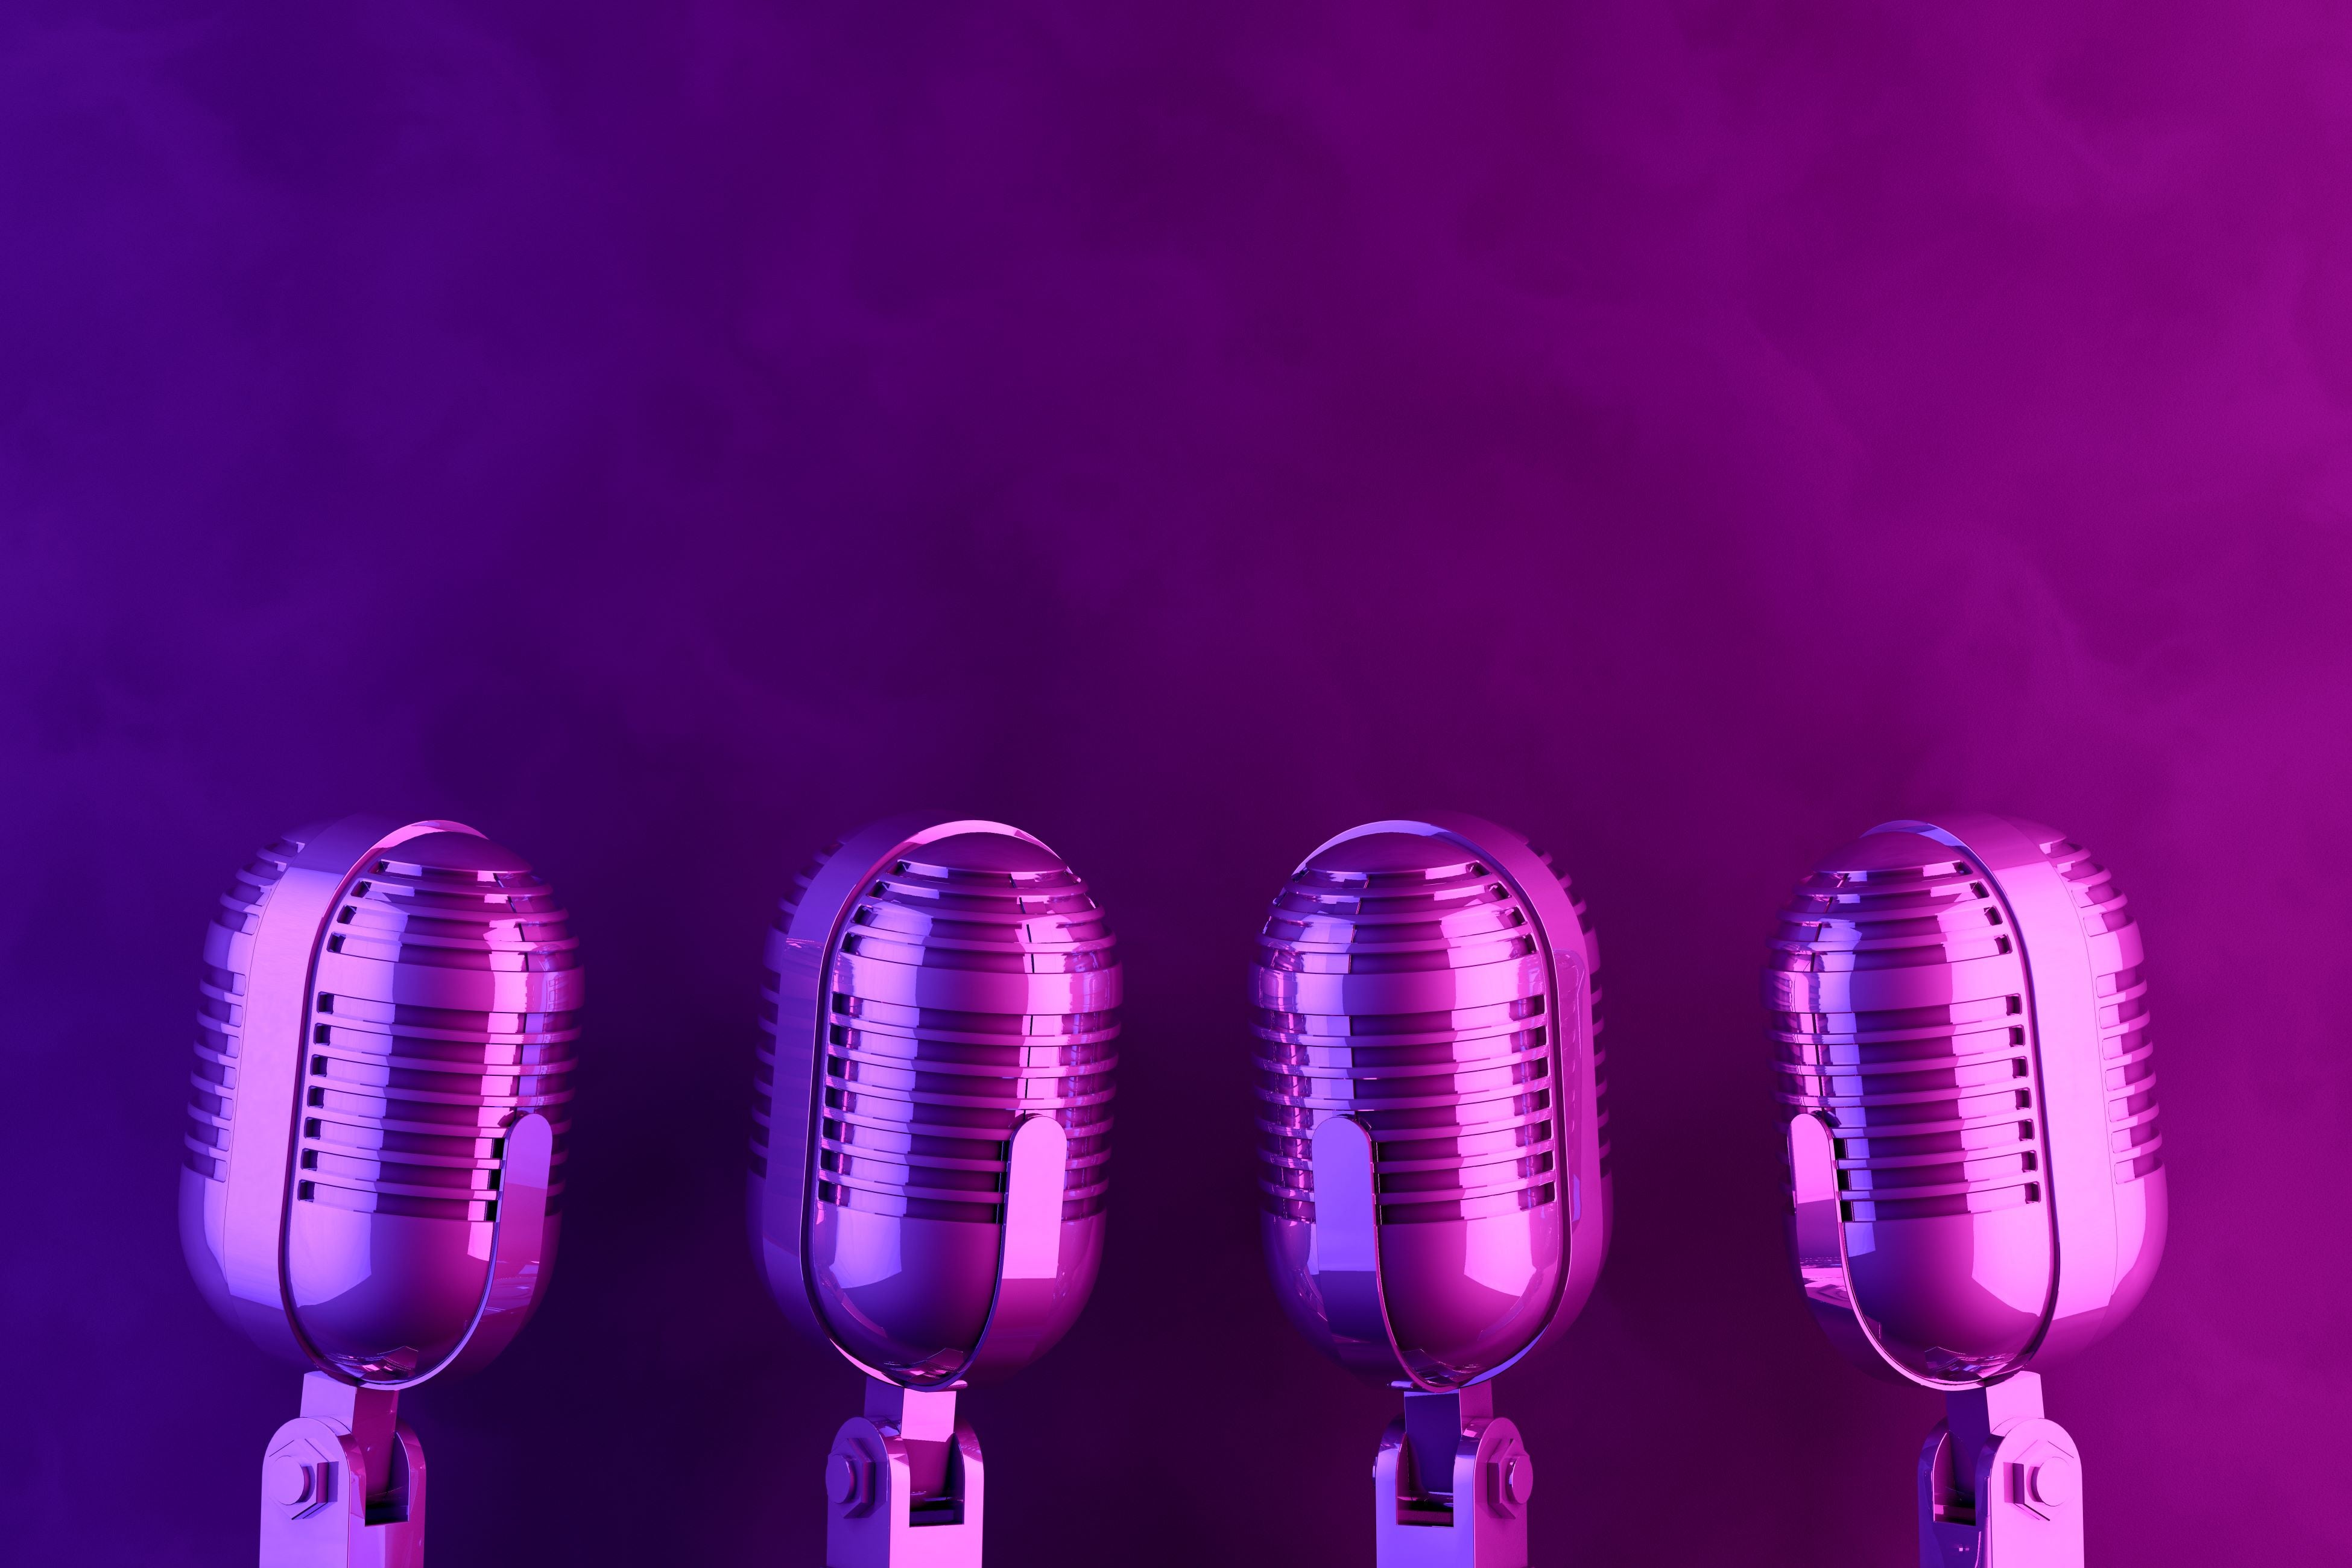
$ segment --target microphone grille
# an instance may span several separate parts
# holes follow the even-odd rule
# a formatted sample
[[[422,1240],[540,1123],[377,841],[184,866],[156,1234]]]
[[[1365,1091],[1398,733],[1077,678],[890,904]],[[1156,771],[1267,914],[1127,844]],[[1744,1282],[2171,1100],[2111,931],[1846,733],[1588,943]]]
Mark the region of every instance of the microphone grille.
[[[1256,956],[1259,998],[1309,994],[1286,976],[1441,974],[1498,966],[1477,1005],[1298,1012],[1259,1006],[1255,1024],[1262,1207],[1276,1216],[1313,1222],[1311,1137],[1318,1123],[1339,1113],[1361,1117],[1371,1131],[1381,1223],[1465,1220],[1536,1207],[1558,1200],[1561,1146],[1550,1065],[1556,1000],[1545,986],[1533,912],[1495,868],[1450,838],[1397,832],[1346,839],[1299,868],[1273,902]],[[1609,1173],[1605,1059],[1601,1050],[1597,942],[1588,908],[1570,889],[1589,969],[1601,1174]]]
[[[2029,1080],[2024,957],[1987,874],[1958,850],[1919,834],[1890,830],[1868,835],[1824,860],[1795,890],[1771,944],[1770,967],[1784,972],[1904,970],[1943,969],[1945,983],[1922,988],[1949,1000],[1908,1007],[1844,1012],[1772,1012],[1780,1100],[1790,1114],[1826,1110],[1835,1126],[1845,1218],[1861,1223],[1972,1214],[2042,1202],[2042,1153]],[[2161,1165],[2143,966],[2094,960],[2116,1180],[2137,1181]],[[2110,875],[2074,842],[2053,836],[2039,846],[2067,883],[2086,936],[2120,930],[2133,922]],[[2093,943],[2093,953],[2118,953],[2120,945]]]
[[[210,923],[226,931],[231,967],[201,966],[193,1070],[183,1164],[209,1181],[226,1181],[226,1156],[236,1104],[236,1077],[243,1035],[245,997],[251,942],[268,897],[299,847],[283,839],[273,841],[239,870],[218,900]]]
[[[2092,943],[2100,1041],[2111,1142],[2117,1182],[2138,1181],[2163,1165],[2156,1078],[2150,1038],[2144,963],[2126,965],[2108,954],[2138,950],[2138,944]],[[2067,883],[2085,936],[2096,937],[2137,925],[2126,896],[2115,887],[2112,873],[2095,861],[2079,843],[2055,836],[2040,846]]]
[[[364,1213],[472,1221],[495,1218],[504,1121],[517,1109],[541,1111],[556,1137],[547,1209],[558,1213],[579,1026],[576,1007],[549,1005],[558,974],[579,967],[575,942],[551,889],[511,852],[470,834],[442,832],[415,837],[382,852],[347,887],[327,925],[302,1070],[295,1200]],[[299,846],[279,840],[237,874],[213,920],[233,933],[230,967],[203,973],[186,1163],[209,1180],[226,1180],[225,1153],[233,1118],[250,939],[269,895]],[[476,1005],[421,1005],[424,997]]]
[[[1106,1204],[1118,1022],[1115,1006],[1073,1012],[1067,999],[1087,991],[1114,996],[1107,986],[1072,985],[1069,975],[1116,975],[1116,938],[1085,881],[1047,848],[1006,834],[971,832],[925,844],[890,862],[856,895],[824,970],[822,1101],[817,1124],[817,1201],[864,1211],[907,1217],[1000,1223],[1013,1122],[1026,1114],[1051,1114],[1068,1132],[1064,1221],[1100,1214]],[[765,1176],[775,1071],[779,976],[768,973],[751,1156],[754,1173]],[[800,877],[776,923],[788,930],[802,897],[837,844]]]

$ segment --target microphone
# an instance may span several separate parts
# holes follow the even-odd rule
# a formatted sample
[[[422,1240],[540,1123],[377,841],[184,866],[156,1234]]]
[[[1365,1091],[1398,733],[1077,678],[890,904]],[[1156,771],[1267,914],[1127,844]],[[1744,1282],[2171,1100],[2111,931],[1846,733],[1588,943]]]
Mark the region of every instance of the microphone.
[[[564,912],[525,860],[460,823],[351,817],[293,834],[264,848],[234,879],[206,927],[180,1201],[183,1247],[199,1290],[221,1316],[266,1349],[306,1367],[299,1416],[280,1426],[265,1452],[260,1521],[262,1568],[413,1568],[422,1561],[426,1481],[422,1445],[396,1412],[399,1393],[445,1371],[469,1372],[497,1355],[538,1306],[554,1257],[582,974]]]
[[[1377,1560],[1385,1568],[1443,1564],[1525,1568],[1532,1465],[1512,1421],[1493,1415],[1492,1380],[1556,1335],[1581,1310],[1605,1258],[1611,1207],[1602,1057],[1598,1046],[1597,942],[1585,910],[1547,857],[1519,835],[1473,816],[1452,815],[1367,823],[1328,840],[1300,864],[1272,904],[1253,971],[1263,1248],[1283,1310],[1296,1327],[1345,1368],[1404,1390],[1404,1414],[1385,1434],[1373,1469]]]
[[[1922,1565],[2079,1565],[2084,1558],[2080,1450],[2063,1428],[2044,1416],[2037,1367],[2084,1348],[2121,1323],[2147,1291],[2163,1250],[2167,1201],[2139,931],[2108,871],[2063,833],[1990,814],[1884,824],[1820,862],[1782,911],[1764,981],[1772,1018],[1790,1176],[1790,1247],[1811,1311],[1841,1350],[1866,1369],[1945,1393],[1948,1414],[1921,1451],[1917,1500]]]
[[[1073,1326],[1097,1276],[1103,1242],[1120,974],[1114,936],[1086,883],[1040,839],[1002,822],[910,816],[874,824],[825,851],[800,879],[770,934],[749,1185],[750,1241],[772,1295],[802,1331],[829,1342],[866,1376],[864,1413],[839,1428],[826,1463],[828,1568],[975,1568],[981,1560],[984,1474],[978,1439],[955,1413],[958,1388],[1009,1375],[1044,1354]]]

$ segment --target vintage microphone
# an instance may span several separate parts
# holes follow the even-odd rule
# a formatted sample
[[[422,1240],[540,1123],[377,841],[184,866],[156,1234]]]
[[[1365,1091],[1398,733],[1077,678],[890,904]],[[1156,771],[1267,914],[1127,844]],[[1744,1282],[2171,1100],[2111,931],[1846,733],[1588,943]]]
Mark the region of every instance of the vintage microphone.
[[[2139,931],[2107,871],[2059,832],[2019,820],[1972,815],[1885,824],[1820,862],[1782,912],[1764,984],[1774,1027],[1791,1182],[1790,1248],[1814,1317],[1857,1363],[1946,1393],[1948,1416],[1922,1449],[1917,1496],[1922,1568],[2078,1568],[2084,1558],[2080,1449],[2062,1427],[2043,1416],[2037,1366],[2084,1348],[2119,1324],[2146,1292],[2163,1251],[2167,1205]]]
[[[1533,1468],[1512,1422],[1493,1415],[1491,1382],[1576,1318],[1605,1258],[1611,1207],[1593,931],[1564,879],[1521,836],[1472,816],[1446,815],[1368,823],[1327,841],[1300,865],[1272,905],[1254,970],[1263,1247],[1284,1310],[1301,1331],[1349,1371],[1404,1389],[1404,1414],[1384,1435],[1373,1472],[1378,1561],[1383,1567],[1525,1568]]]
[[[758,1066],[749,1199],[751,1244],[772,1293],[796,1324],[866,1373],[865,1414],[839,1428],[826,1465],[828,1568],[974,1568],[981,1561],[983,1480],[980,1445],[956,1414],[956,1389],[1013,1373],[1057,1343],[1082,1310],[1101,1260],[1120,975],[1113,934],[1084,881],[1037,838],[1000,822],[905,817],[870,826],[828,851],[804,874],[770,935],[763,1043]]]
[[[552,1263],[582,975],[563,910],[524,860],[459,823],[351,818],[293,834],[261,851],[230,886],[206,931],[180,1209],[183,1245],[198,1288],[217,1311],[264,1347],[306,1366],[300,1416],[279,1426],[265,1454],[260,1527],[262,1568],[413,1568],[423,1560],[425,1468],[416,1435],[397,1417],[398,1393],[447,1370],[470,1371],[498,1354],[538,1305]]]

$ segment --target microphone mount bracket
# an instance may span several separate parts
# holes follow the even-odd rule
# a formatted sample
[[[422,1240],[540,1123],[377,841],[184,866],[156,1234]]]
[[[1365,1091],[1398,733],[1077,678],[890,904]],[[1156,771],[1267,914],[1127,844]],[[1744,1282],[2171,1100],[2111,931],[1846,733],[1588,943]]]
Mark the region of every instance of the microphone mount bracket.
[[[259,1561],[263,1568],[422,1568],[425,1518],[425,1465],[421,1444],[413,1429],[397,1418],[398,1391],[353,1385],[314,1370],[303,1376],[301,1415],[281,1425],[266,1448],[261,1479]]]
[[[1533,1465],[1514,1423],[1494,1415],[1490,1382],[1444,1393],[1406,1388],[1403,1415],[1385,1431],[1374,1467],[1378,1568],[1525,1568],[1528,1562],[1527,1508],[1533,1488]]]
[[[2039,1374],[2024,1371],[1993,1384],[1947,1393],[1947,1418],[1930,1433],[1922,1449],[1917,1471],[1921,1568],[2083,1568],[2084,1547],[2080,1448],[2062,1426],[2043,1415]]]
[[[828,1508],[826,1568],[981,1568],[985,1479],[980,1446],[971,1426],[956,1418],[957,1388],[911,1389],[869,1376],[866,1383],[865,1414],[846,1421],[837,1432],[826,1462],[825,1481]]]

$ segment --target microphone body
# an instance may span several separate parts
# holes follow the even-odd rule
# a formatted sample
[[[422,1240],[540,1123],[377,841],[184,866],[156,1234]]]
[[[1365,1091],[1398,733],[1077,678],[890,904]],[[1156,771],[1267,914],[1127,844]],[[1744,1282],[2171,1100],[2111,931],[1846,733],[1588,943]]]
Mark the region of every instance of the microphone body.
[[[446,1371],[471,1371],[495,1357],[538,1306],[553,1261],[582,976],[564,913],[525,861],[459,823],[350,818],[295,833],[264,849],[233,881],[206,931],[180,1202],[182,1244],[201,1294],[263,1348],[306,1368],[301,1415],[280,1427],[265,1454],[261,1519],[263,1568],[422,1562],[425,1473],[421,1445],[397,1415],[398,1393]]]
[[[1084,881],[1037,838],[998,821],[905,817],[869,826],[818,858],[771,931],[747,1210],[754,1258],[786,1315],[867,1375],[866,1411],[837,1434],[827,1465],[829,1568],[979,1563],[984,1477],[978,1441],[954,1412],[958,1388],[1010,1375],[1047,1352],[1076,1321],[1101,1262],[1120,979],[1114,936]]]
[[[1918,1507],[1923,1565],[2081,1563],[2080,1449],[2042,1410],[2038,1371],[2111,1332],[2146,1294],[2164,1248],[2166,1189],[2139,931],[2106,870],[2057,831],[2006,817],[1976,815],[1885,824],[1822,861],[1783,911],[1765,977],[1788,1139],[1791,1254],[1815,1318],[1856,1364],[1946,1393],[1948,1415],[1922,1451]]]
[[[1491,1381],[1570,1323],[1591,1293],[1606,1253],[1611,1202],[1597,1003],[1597,939],[1565,880],[1521,836],[1472,816],[1447,815],[1368,823],[1324,843],[1294,873],[1270,910],[1253,972],[1263,1249],[1286,1315],[1318,1348],[1358,1375],[1405,1390],[1405,1414],[1385,1436],[1373,1475],[1380,1563],[1522,1568],[1533,1468],[1513,1424],[1492,1414]]]

